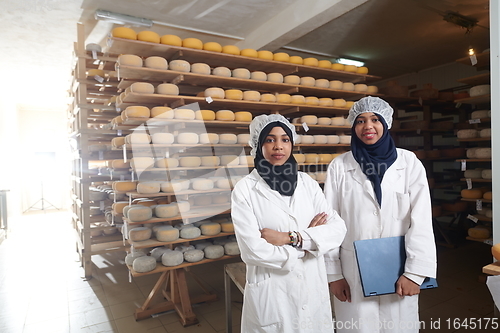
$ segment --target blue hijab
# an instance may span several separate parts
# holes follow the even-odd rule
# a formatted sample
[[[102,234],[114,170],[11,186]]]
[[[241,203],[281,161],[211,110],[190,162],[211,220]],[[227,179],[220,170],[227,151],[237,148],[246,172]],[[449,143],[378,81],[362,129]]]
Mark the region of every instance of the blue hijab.
[[[382,198],[381,183],[386,170],[394,163],[397,157],[397,153],[394,141],[389,133],[387,124],[384,118],[380,115],[375,113],[380,121],[382,122],[384,130],[382,137],[374,144],[368,145],[362,142],[357,136],[355,132],[355,121],[351,130],[352,134],[351,141],[351,148],[353,156],[360,166],[363,172],[372,183],[373,185],[375,194],[380,207],[381,207]]]

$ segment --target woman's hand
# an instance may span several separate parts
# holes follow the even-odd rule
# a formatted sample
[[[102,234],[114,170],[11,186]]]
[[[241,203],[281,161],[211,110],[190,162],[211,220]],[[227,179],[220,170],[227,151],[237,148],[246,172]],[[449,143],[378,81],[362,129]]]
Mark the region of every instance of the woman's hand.
[[[351,302],[351,296],[350,287],[345,278],[330,283],[329,285],[330,289],[330,292],[334,294],[336,298],[343,302],[348,301],[346,302]]]
[[[261,230],[261,237],[263,238],[269,243],[273,245],[279,246],[283,245],[290,244],[290,240],[289,233],[287,232],[280,232],[272,229],[266,228],[265,228]]]
[[[328,217],[326,213],[322,212],[322,213],[317,214],[310,223],[309,226],[309,228],[321,225],[326,224],[327,220],[327,216]]]
[[[406,277],[407,276],[401,275],[396,284],[396,292],[399,296],[403,297],[404,296],[411,296],[416,295],[420,293],[420,286],[416,283]]]

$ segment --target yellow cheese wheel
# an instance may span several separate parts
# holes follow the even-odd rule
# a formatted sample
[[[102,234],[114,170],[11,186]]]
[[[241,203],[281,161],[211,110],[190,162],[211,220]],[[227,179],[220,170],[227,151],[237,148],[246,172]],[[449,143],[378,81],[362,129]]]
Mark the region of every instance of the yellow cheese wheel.
[[[209,236],[213,236],[219,234],[221,231],[221,226],[219,223],[209,222],[208,223],[204,223],[200,225],[201,233],[202,235]]]
[[[343,99],[334,99],[333,102],[333,106],[336,107],[345,107],[346,105],[346,101]]]
[[[235,100],[242,100],[243,98],[243,93],[241,90],[237,89],[227,89],[229,90],[225,90],[225,97],[226,99]]]
[[[299,56],[290,56],[289,61],[290,63],[302,65],[303,63],[303,58]]]
[[[307,58],[306,57],[303,61],[303,65],[310,66],[312,66],[317,67],[319,63],[318,59],[311,57]]]
[[[179,159],[179,163],[181,167],[199,167],[201,164],[201,158],[197,156],[184,156],[186,157],[182,157]]]
[[[195,119],[197,120],[210,121],[215,120],[215,112],[211,110],[199,110],[195,111]]]
[[[485,227],[481,226],[475,226],[477,227],[469,228],[468,231],[468,235],[473,238],[484,239],[491,237],[489,236],[491,235],[490,230]]]
[[[299,163],[304,163],[305,161],[305,155],[303,154],[293,154],[294,157],[298,164]]]
[[[368,86],[367,89],[367,93],[372,94],[377,94],[378,92],[378,87],[374,85],[370,85],[372,86]]]
[[[122,112],[125,112],[125,117],[128,118],[149,118],[151,115],[150,110],[148,107],[142,106],[129,106]]]
[[[354,89],[354,84],[350,82],[344,82],[342,88],[342,90],[353,91]]]
[[[331,61],[327,60],[319,60],[318,63],[318,67],[323,68],[331,69],[332,64]]]
[[[123,54],[118,57],[117,62],[120,65],[138,67],[142,67],[143,65],[143,59],[136,55],[127,54]]]
[[[464,189],[461,191],[461,195],[463,198],[470,199],[480,199],[483,197],[483,193],[481,190],[477,189]]]
[[[203,44],[203,49],[208,51],[217,52],[222,52],[222,47],[219,43],[215,42],[208,42]]]
[[[353,65],[345,65],[344,68],[345,71],[348,72],[357,72],[357,66]]]
[[[155,235],[158,241],[165,242],[171,242],[175,241],[180,238],[179,237],[179,229],[175,228],[173,228],[170,226],[161,226],[156,230]]]
[[[295,75],[288,75],[284,77],[284,83],[296,85],[299,85],[301,81],[301,78],[299,76]]]
[[[201,166],[216,166],[220,165],[220,158],[217,156],[202,156],[201,159]]]
[[[170,107],[166,107],[156,106],[158,107],[153,107],[151,110],[151,118],[155,118],[172,119],[174,118],[174,112]]]
[[[305,97],[305,104],[307,105],[311,105],[315,106],[319,105],[319,99],[317,97],[313,96],[307,96],[309,97]]]
[[[492,254],[496,260],[500,261],[500,243],[498,243],[492,246]]]
[[[368,68],[363,66],[362,67],[358,67],[357,69],[357,73],[362,74],[368,74]]]
[[[331,124],[335,126],[344,126],[345,122],[345,118],[343,117],[332,117],[331,120]]]
[[[275,95],[274,94],[266,93],[265,94],[261,94],[260,102],[270,102],[272,103],[277,101],[277,99]]]
[[[195,113],[193,110],[189,109],[175,109],[174,112],[174,117],[175,119],[194,120],[195,118]]]
[[[250,79],[261,81],[266,81],[267,79],[267,74],[265,72],[259,71],[253,71],[255,72],[251,72]]]
[[[351,140],[351,136],[349,135],[341,135],[339,136],[340,142],[340,144],[350,144]]]
[[[210,75],[211,73],[211,69],[209,65],[205,63],[195,63],[191,64],[191,72],[193,73],[206,75]]]
[[[233,111],[229,110],[220,110],[215,113],[215,119],[221,121],[233,121],[235,120],[235,116]]]
[[[285,62],[289,62],[289,58],[290,58],[289,54],[288,54],[284,52],[273,53],[273,60],[278,61]]]
[[[130,162],[125,162],[121,159],[116,159],[118,160],[111,160],[111,162],[110,167],[114,169],[129,169],[130,167]]]
[[[270,51],[265,50],[261,50],[257,52],[258,54],[258,58],[264,59],[267,60],[273,60],[273,53]]]
[[[182,46],[187,48],[200,49],[200,50],[203,49],[203,42],[200,40],[196,38],[184,38],[182,42]]]
[[[155,161],[155,167],[160,168],[175,168],[179,166],[179,160],[175,158],[160,158]],[[167,134],[172,134],[170,133],[164,133]],[[173,143],[173,138],[172,141]]]
[[[291,95],[291,103],[294,104],[305,104],[305,97],[302,95]]]
[[[179,36],[167,34],[168,35],[163,35],[160,39],[160,43],[163,44],[177,46],[182,46],[182,40]]]
[[[222,88],[212,87],[213,88],[209,88],[205,89],[204,94],[205,97],[208,97],[220,99],[224,99],[225,97],[225,92]]]
[[[488,200],[492,200],[492,192],[490,191],[486,192],[483,195],[483,199]]]
[[[169,83],[162,83],[164,84],[159,84],[156,88],[156,90],[158,94],[169,95],[179,95],[179,88],[177,85]]]
[[[217,67],[213,69],[212,72],[213,75],[227,77],[231,77],[232,73],[230,69],[226,67]]]
[[[308,163],[318,163],[319,161],[319,155],[315,153],[308,153],[310,154],[305,154],[305,162]]]
[[[219,135],[215,133],[202,133],[199,135],[200,143],[203,144],[218,144],[219,142]]]
[[[235,121],[250,122],[252,121],[252,113],[251,113],[247,111],[240,111],[234,113],[234,119]]]
[[[250,71],[248,69],[244,68],[237,68],[233,70],[232,71],[232,76],[237,78],[244,79],[250,79],[251,75]]]
[[[222,53],[224,53],[236,55],[240,55],[240,51],[239,47],[238,47],[234,45],[226,45],[222,47]]]
[[[128,192],[135,191],[136,189],[136,182],[128,181],[117,181],[112,184],[112,189],[115,191],[124,192]]]
[[[113,138],[111,143],[113,147],[120,147],[124,145],[125,143],[125,137],[117,137]]]
[[[254,49],[248,48],[240,51],[240,55],[250,57],[257,58],[258,56],[258,52]]]
[[[332,154],[318,154],[319,159],[319,163],[327,163],[331,162],[332,158]]]
[[[125,27],[117,27],[112,30],[112,36],[114,37],[128,39],[136,40],[137,38],[137,34],[133,29]]]
[[[350,109],[354,104],[356,102],[352,101],[348,101],[347,100],[346,105],[345,107]]]
[[[243,94],[243,100],[254,101],[260,101],[260,96],[261,96],[260,92],[251,90],[247,91],[244,91]]]
[[[327,143],[330,144],[339,144],[340,140],[339,136],[337,135],[327,135]]]
[[[137,34],[137,39],[141,41],[156,43],[160,43],[160,37],[156,32],[150,31],[142,31]]]
[[[151,56],[147,58],[146,58],[144,62],[144,66],[150,68],[164,70],[168,69],[168,63],[166,59],[162,57],[156,56]]]
[[[164,133],[160,132],[158,133],[154,133],[151,135],[151,139],[153,144],[172,144],[174,141],[174,135],[171,133]]]
[[[291,103],[291,95],[289,94],[278,94],[276,97],[276,102],[279,103],[285,103],[283,104]]]
[[[368,88],[369,87],[365,84],[355,84],[354,89],[354,91],[361,92],[367,92]]]
[[[344,71],[345,69],[345,65],[338,63],[332,63],[331,69],[340,71]]]
[[[234,224],[232,222],[226,221],[228,222],[222,222],[220,223],[221,229],[222,232],[231,233],[229,232],[234,232]]]
[[[325,144],[327,143],[327,139],[326,135],[314,135],[314,144]]]

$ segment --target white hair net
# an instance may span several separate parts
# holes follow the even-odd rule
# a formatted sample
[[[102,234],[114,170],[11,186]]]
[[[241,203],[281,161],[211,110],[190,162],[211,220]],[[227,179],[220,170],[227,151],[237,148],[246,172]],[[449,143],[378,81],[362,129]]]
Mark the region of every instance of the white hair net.
[[[354,121],[359,115],[363,113],[370,112],[376,113],[382,116],[387,124],[389,130],[392,125],[392,121],[393,109],[386,101],[378,97],[367,96],[354,103],[350,110],[347,118],[349,122],[353,125]]]
[[[286,118],[281,115],[277,114],[273,114],[269,115],[260,115],[254,118],[251,123],[249,127],[250,131],[250,135],[249,144],[252,149],[250,153],[253,156],[255,156],[259,141],[259,137],[262,130],[270,123],[278,121],[282,123],[287,126],[290,130],[292,134],[292,141],[296,143],[297,135],[295,130],[295,126],[290,123]]]

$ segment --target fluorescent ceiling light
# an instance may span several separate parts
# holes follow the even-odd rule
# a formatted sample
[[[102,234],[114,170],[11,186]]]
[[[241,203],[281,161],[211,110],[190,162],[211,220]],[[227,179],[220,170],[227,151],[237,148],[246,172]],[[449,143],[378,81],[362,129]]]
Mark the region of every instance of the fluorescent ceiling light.
[[[359,61],[348,59],[343,58],[339,58],[338,57],[337,62],[344,65],[353,65],[359,67],[363,66],[365,62]]]
[[[148,19],[117,13],[112,12],[98,9],[95,13],[95,20],[103,20],[111,22],[118,24],[128,24],[134,26],[141,26],[150,27],[153,25],[153,21]]]

